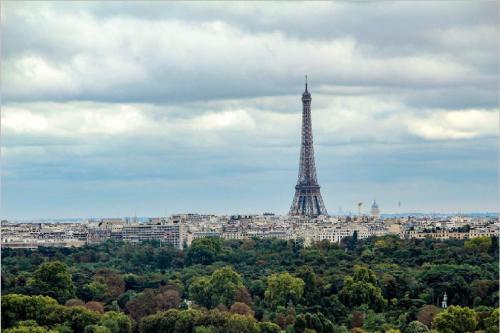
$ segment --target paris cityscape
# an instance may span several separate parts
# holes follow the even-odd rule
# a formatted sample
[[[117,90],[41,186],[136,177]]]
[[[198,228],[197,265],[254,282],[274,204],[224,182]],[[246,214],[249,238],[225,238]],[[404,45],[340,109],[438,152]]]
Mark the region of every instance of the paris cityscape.
[[[299,175],[292,204],[288,215],[281,216],[270,213],[259,215],[239,215],[223,216],[196,214],[178,214],[167,217],[147,218],[144,222],[134,218],[117,218],[91,219],[74,223],[13,223],[2,221],[1,247],[35,249],[41,246],[55,246],[72,247],[100,243],[110,239],[121,241],[138,242],[152,240],[160,241],[180,249],[190,246],[194,239],[206,237],[218,237],[224,239],[276,238],[286,240],[303,240],[305,245],[323,241],[339,243],[343,238],[352,237],[355,232],[359,239],[392,234],[401,238],[462,239],[481,237],[499,237],[500,223],[497,214],[483,214],[483,216],[416,216],[381,218],[380,208],[374,200],[367,215],[361,213],[362,203],[358,203],[359,212],[354,216],[329,216],[322,199],[316,173],[312,128],[311,105],[312,98],[308,88],[306,75],[305,90],[302,95],[302,126],[299,169]]]
[[[332,1],[284,2],[114,1],[6,1],[0,2],[2,38],[1,187],[1,330],[8,333],[497,333],[500,329],[498,142],[499,98],[499,2],[495,0],[467,1]]]

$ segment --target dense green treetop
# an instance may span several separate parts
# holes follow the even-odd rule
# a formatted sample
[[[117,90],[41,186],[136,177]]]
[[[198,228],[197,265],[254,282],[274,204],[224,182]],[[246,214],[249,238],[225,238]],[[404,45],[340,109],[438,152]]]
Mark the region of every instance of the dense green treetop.
[[[50,261],[42,264],[37,268],[33,275],[33,279],[29,281],[29,285],[39,292],[41,294],[51,296],[62,302],[74,296],[74,287],[71,275],[68,271],[66,264],[59,261]]]
[[[275,273],[268,277],[267,282],[268,287],[265,292],[265,299],[271,307],[284,306],[290,302],[296,304],[300,303],[304,290],[304,282],[302,279],[294,277],[287,272]]]
[[[477,317],[477,313],[473,310],[469,308],[465,307],[455,306],[451,306],[446,309],[438,314],[435,318],[433,324],[433,328],[437,329],[439,332],[446,333],[462,333],[473,332],[478,324]]]

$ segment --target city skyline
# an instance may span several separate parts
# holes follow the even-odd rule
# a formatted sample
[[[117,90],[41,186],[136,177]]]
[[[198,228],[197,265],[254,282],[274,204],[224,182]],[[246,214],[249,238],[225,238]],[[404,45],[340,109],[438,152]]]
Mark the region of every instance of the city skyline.
[[[125,3],[118,7],[110,3],[2,3],[2,218],[38,218],[106,216],[162,216],[180,212],[227,213],[288,213],[292,186],[297,178],[297,160],[300,144],[300,95],[303,89],[303,74],[308,73],[310,87],[314,87],[314,137],[323,198],[332,215],[339,210],[357,212],[356,204],[363,201],[366,213],[375,199],[382,214],[401,211],[440,212],[498,211],[498,2],[406,2],[289,4],[203,3]],[[383,21],[385,29],[372,29]]]

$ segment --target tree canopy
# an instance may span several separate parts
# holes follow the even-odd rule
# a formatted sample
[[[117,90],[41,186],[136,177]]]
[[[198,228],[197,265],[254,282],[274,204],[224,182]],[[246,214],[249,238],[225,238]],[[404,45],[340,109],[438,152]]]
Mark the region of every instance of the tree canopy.
[[[324,241],[305,247],[304,242],[273,239],[226,240],[214,237],[195,239],[190,247],[180,250],[152,241],[135,244],[111,240],[100,244],[75,248],[2,249],[2,331],[10,332],[107,333],[186,332],[270,332],[395,332],[411,333],[432,331],[441,333],[482,331],[489,333],[498,332],[498,240],[494,238],[474,240],[405,240],[391,236],[363,239],[348,239],[337,245]],[[445,292],[448,296],[449,309],[439,308]]]

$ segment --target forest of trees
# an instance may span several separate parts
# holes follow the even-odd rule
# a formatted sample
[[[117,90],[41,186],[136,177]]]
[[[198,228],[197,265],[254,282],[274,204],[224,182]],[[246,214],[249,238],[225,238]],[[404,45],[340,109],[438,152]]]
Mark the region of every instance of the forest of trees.
[[[78,333],[146,333],[167,332],[178,333],[253,332],[258,333],[401,332],[406,333],[435,332],[452,333],[479,332],[498,333],[498,239],[494,237],[468,240],[401,240],[393,235],[362,240],[351,237],[338,244],[323,242],[305,248],[302,242],[273,239],[224,240],[217,238],[197,238],[186,250],[178,250],[153,241],[137,244],[108,241],[99,245],[76,248],[40,248],[35,251],[23,249],[2,249],[2,330],[6,333],[43,332]],[[445,291],[448,297],[449,308],[440,308]]]

